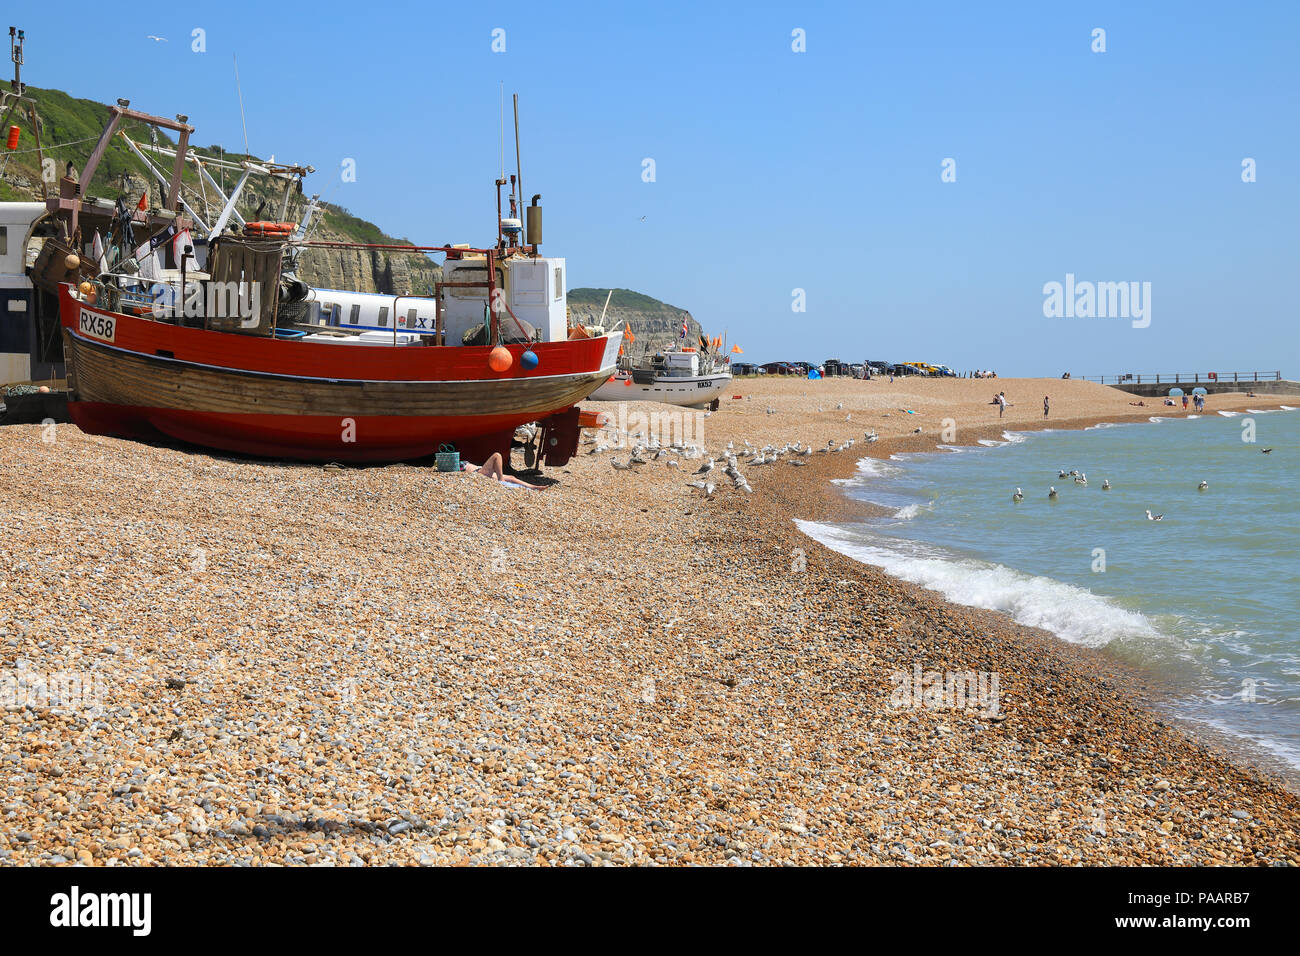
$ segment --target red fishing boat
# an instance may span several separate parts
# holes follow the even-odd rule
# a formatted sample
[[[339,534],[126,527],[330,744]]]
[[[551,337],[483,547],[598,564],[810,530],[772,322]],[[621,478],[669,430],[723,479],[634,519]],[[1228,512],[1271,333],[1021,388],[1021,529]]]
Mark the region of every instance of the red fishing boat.
[[[474,461],[498,451],[508,458],[516,427],[533,422],[529,460],[561,465],[577,450],[580,402],[615,371],[621,336],[568,323],[563,258],[542,257],[540,195],[528,206],[526,242],[512,175],[509,215],[501,213],[503,177],[497,180],[497,242],[492,248],[385,246],[308,241],[309,206],[301,224],[240,221],[233,194],[206,237],[180,194],[180,177],[191,126],[132,111],[120,100],[81,180],[88,182],[119,118],[138,120],[179,132],[173,176],[161,211],[87,200],[71,169],[48,202],[51,229],[30,274],[39,286],[56,291],[67,378],[69,417],[85,432],[139,439],[167,438],[238,453],[316,461],[385,462],[425,457],[449,446]],[[446,255],[442,278],[426,296],[377,294],[313,288],[296,277],[297,256],[311,245]],[[286,180],[287,198],[310,167],[274,166],[270,173]],[[111,263],[98,251],[100,230],[114,239],[117,261]]]
[[[169,438],[234,452],[296,459],[368,462],[404,460],[426,456],[449,444],[474,461],[500,450],[508,457],[512,435],[519,424],[540,423],[540,450],[549,465],[563,464],[577,447],[579,413],[574,406],[607,379],[616,363],[620,335],[499,345],[509,356],[508,368],[493,370],[491,346],[349,344],[268,337],[187,327],[98,308],[70,285],[63,285],[60,305],[71,419],[85,432],[143,439]]]

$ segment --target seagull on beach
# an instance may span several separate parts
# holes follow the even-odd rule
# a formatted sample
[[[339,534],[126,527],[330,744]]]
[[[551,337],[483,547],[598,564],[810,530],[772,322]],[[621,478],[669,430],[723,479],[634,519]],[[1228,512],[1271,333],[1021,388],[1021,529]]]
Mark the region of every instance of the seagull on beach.
[[[1013,501],[1018,503],[1024,500],[1024,495],[1021,488],[1017,487],[1012,497]]]
[[[697,475],[705,475],[712,471],[714,467],[714,461],[710,457],[706,462],[697,469],[695,473]]]
[[[1208,481],[1202,480],[1198,486],[1198,491],[1203,491],[1208,490]]]
[[[878,436],[877,432],[873,429],[872,431],[864,435],[865,441],[869,443],[873,443],[878,440]]]
[[[1054,486],[1050,486],[1049,491],[1048,497],[1053,500],[1057,499],[1058,493]]]
[[[1153,515],[1151,511],[1148,508],[1145,513],[1147,519],[1153,521],[1161,521],[1165,515],[1163,513],[1159,515]]]

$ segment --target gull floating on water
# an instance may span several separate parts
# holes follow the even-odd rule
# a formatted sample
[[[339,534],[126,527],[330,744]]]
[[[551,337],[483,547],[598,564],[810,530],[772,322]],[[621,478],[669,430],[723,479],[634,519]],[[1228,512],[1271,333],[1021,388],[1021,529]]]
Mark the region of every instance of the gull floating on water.
[[[1058,497],[1058,493],[1054,486],[1049,487],[1049,493],[1048,495],[1049,499],[1055,499]]]
[[[1164,515],[1163,513],[1159,515],[1153,515],[1151,511],[1148,508],[1145,512],[1147,520],[1158,521],[1163,519]]]
[[[1104,479],[1100,489],[1105,490],[1110,490],[1111,485],[1108,479]]]
[[[1202,480],[1198,486],[1198,491],[1203,491],[1208,489],[1208,481]]]
[[[1017,487],[1012,497],[1014,502],[1019,502],[1024,500],[1024,495],[1021,488]]]

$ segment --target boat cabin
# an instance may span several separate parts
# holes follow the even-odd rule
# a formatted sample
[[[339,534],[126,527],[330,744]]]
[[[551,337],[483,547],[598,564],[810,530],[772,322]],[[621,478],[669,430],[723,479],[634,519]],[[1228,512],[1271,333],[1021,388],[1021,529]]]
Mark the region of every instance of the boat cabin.
[[[535,340],[548,342],[565,340],[568,336],[565,258],[512,255],[497,262],[496,282],[502,293],[500,301],[504,307],[500,320],[501,334],[506,341]],[[442,286],[444,297],[443,314],[447,344],[460,344],[468,334],[485,325],[487,318],[487,290],[481,285],[487,281],[486,256],[467,253],[459,258],[448,256],[444,266]]]
[[[28,274],[44,243],[47,234],[52,235],[54,227],[43,202],[0,202],[0,385],[61,378],[64,374],[62,343],[59,330],[57,297],[34,286]]]

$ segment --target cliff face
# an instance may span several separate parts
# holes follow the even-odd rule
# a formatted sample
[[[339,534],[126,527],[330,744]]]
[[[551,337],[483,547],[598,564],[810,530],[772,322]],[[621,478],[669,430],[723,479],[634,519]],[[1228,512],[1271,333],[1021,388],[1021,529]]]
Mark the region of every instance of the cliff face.
[[[635,364],[648,352],[657,351],[671,344],[684,341],[679,337],[684,319],[689,330],[684,344],[697,347],[702,330],[700,324],[687,311],[630,290],[616,289],[611,297],[603,325],[612,329],[625,320],[637,341],[624,344],[624,351]],[[587,325],[598,324],[609,289],[578,288],[569,291],[567,300],[573,322]]]
[[[427,257],[409,254],[397,254],[375,250],[310,248],[304,251],[299,260],[298,277],[315,287],[352,291],[431,295],[433,284],[441,277],[441,267]],[[312,230],[311,239],[340,242],[355,241],[331,228]]]

